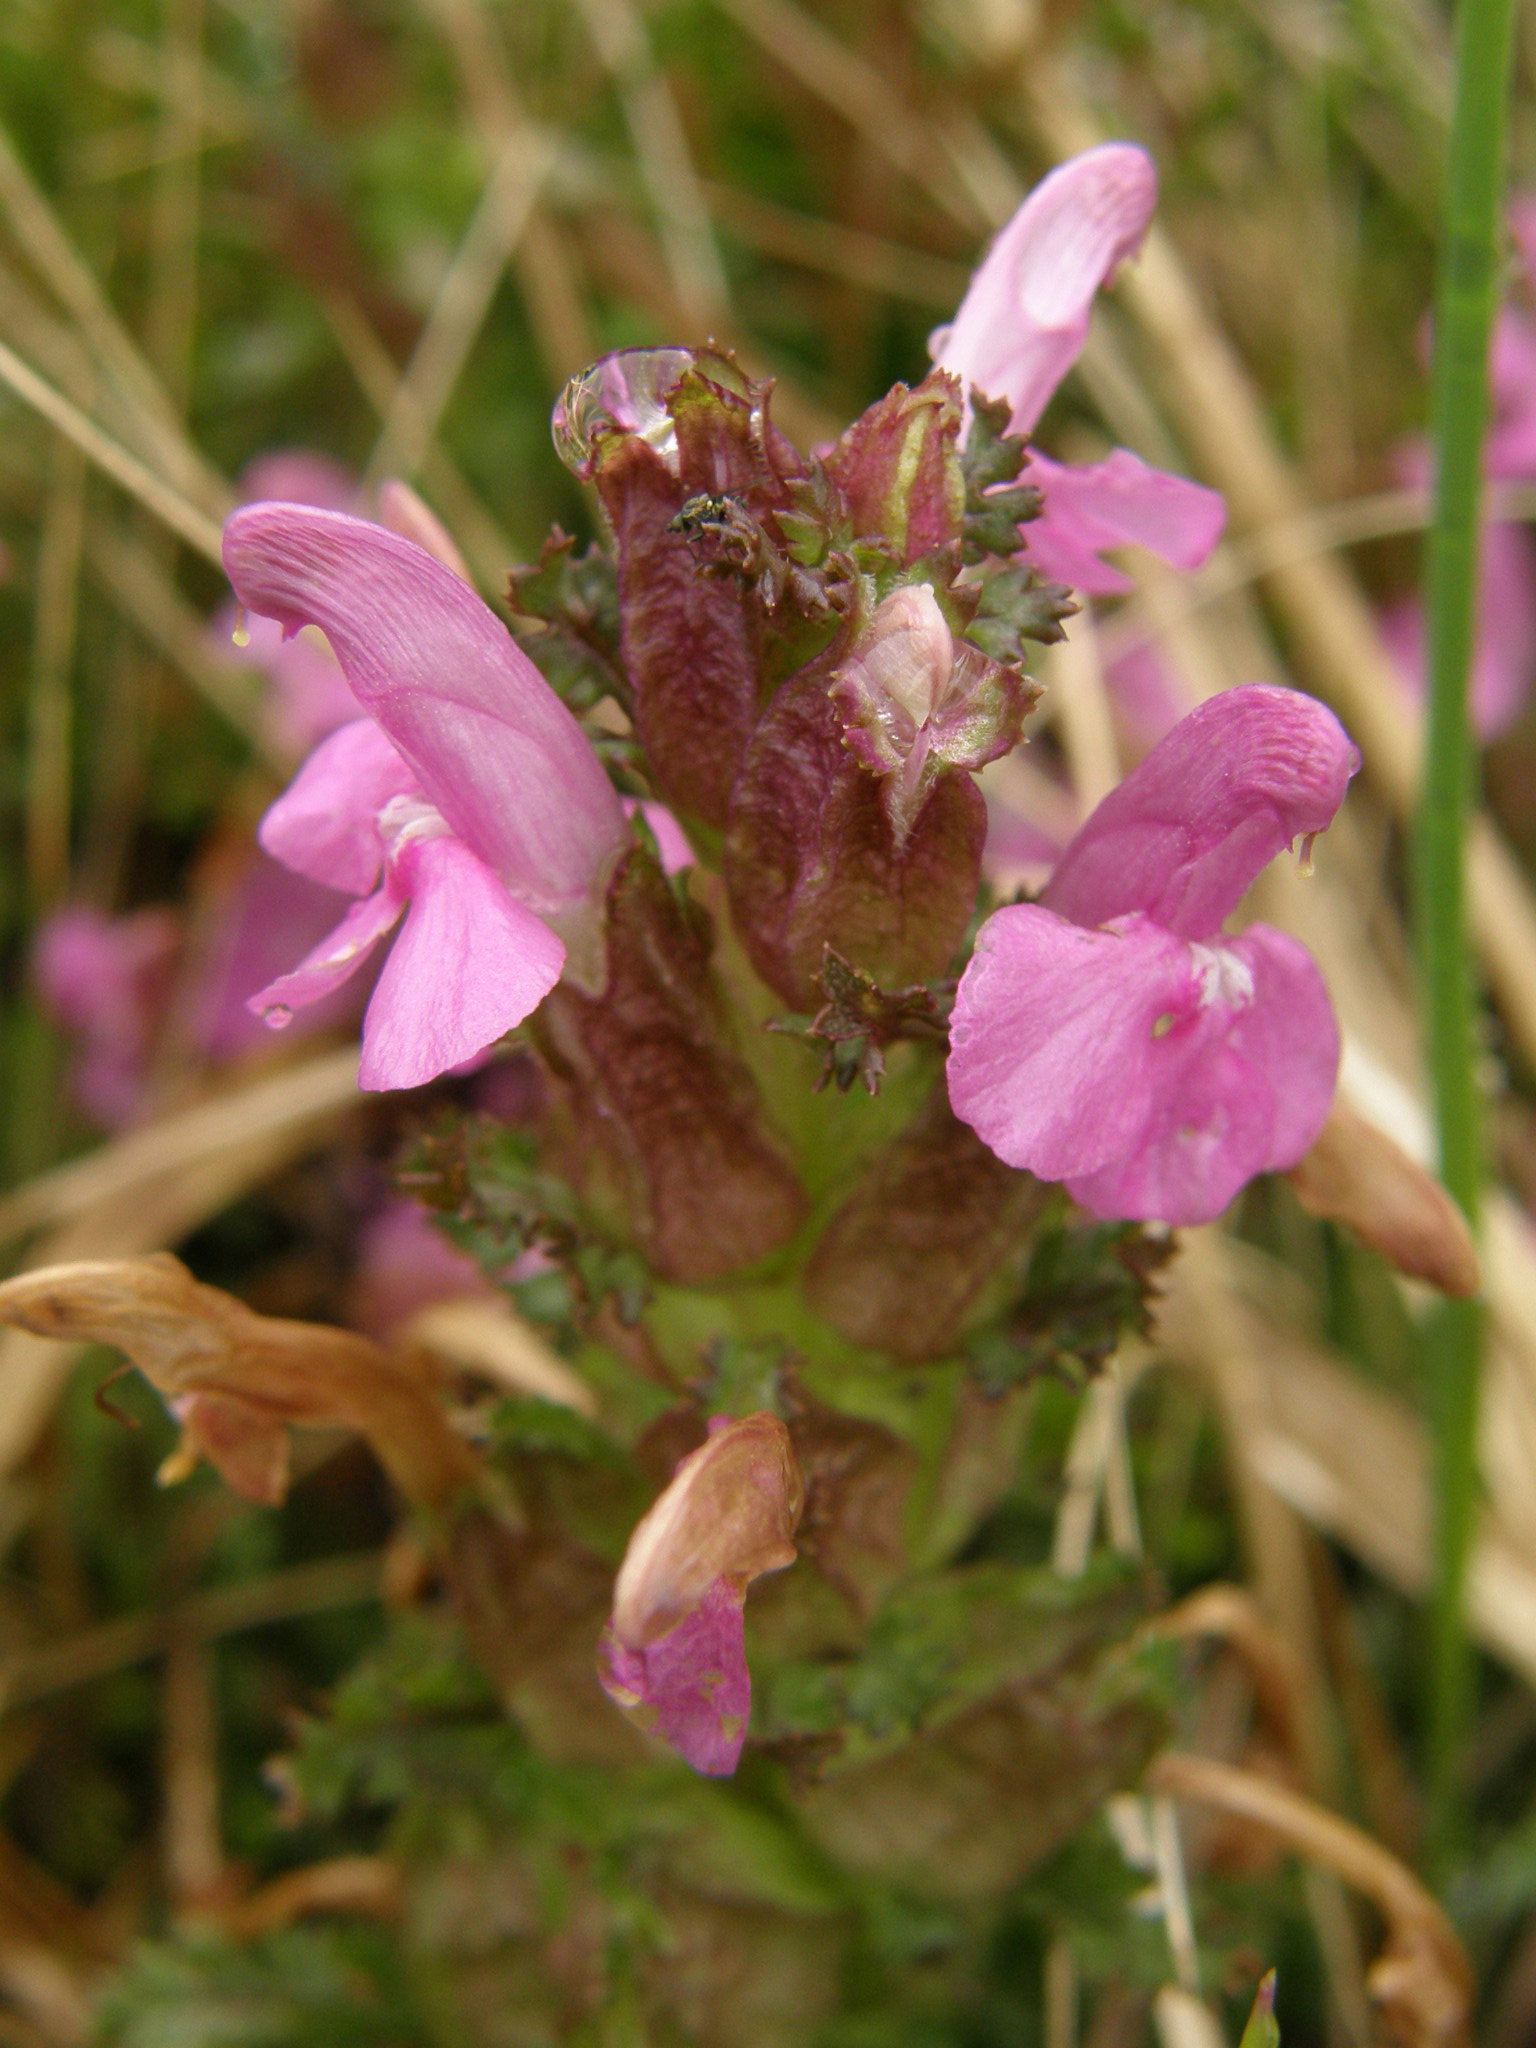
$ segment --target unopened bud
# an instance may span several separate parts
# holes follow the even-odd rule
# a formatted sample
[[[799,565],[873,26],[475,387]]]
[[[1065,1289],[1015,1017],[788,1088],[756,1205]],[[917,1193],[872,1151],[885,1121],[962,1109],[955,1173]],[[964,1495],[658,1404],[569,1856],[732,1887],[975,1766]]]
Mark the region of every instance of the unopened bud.
[[[862,664],[871,686],[907,715],[916,728],[925,725],[946,692],[954,662],[953,637],[930,587],[924,583],[900,587],[881,603],[873,617],[869,639],[856,659]]]

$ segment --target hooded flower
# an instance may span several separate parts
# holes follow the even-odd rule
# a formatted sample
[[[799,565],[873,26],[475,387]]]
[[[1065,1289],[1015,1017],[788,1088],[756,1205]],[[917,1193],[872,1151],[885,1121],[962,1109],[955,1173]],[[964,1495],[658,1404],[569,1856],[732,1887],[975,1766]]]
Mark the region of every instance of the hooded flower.
[[[965,391],[1010,401],[1014,432],[1031,434],[1048,401],[1084,346],[1094,295],[1119,262],[1139,248],[1157,201],[1156,172],[1144,150],[1113,142],[1087,150],[1057,168],[1037,186],[998,235],[974,276],[953,322],[930,337],[932,358],[959,378]],[[1198,567],[1220,536],[1226,514],[1220,494],[1150,468],[1125,449],[1091,465],[1061,465],[1031,450],[1028,478],[1043,493],[1043,511],[1028,529],[1029,550],[1043,576],[1097,596],[1128,590],[1129,580],[1101,558],[1103,549],[1134,542],[1183,570]]]
[[[744,1650],[743,1609],[747,1584],[762,1573],[783,1568],[795,1560],[794,1534],[803,1506],[804,1484],[784,1423],[762,1411],[739,1420],[713,1417],[706,1442],[680,1462],[671,1482],[635,1528],[615,1584],[612,1617],[598,1648],[598,1674],[605,1691],[638,1725],[660,1737],[697,1771],[729,1776],[740,1757],[750,1705],[750,1681]]]
[[[366,1089],[415,1086],[470,1059],[528,1015],[560,976],[567,937],[589,936],[598,878],[623,836],[620,802],[578,725],[486,606],[452,571],[410,540],[346,515],[297,505],[259,504],[238,511],[225,527],[225,565],[242,604],[293,632],[310,623],[323,629],[365,717],[343,726],[321,745],[263,821],[260,843],[286,866],[359,899],[330,936],[293,970],[251,1000],[273,1025],[340,984],[410,906],[365,1016],[360,1080]]]
[[[1291,1167],[1317,1137],[1332,1099],[1340,1045],[1327,990],[1312,957],[1290,936],[1258,924],[1231,938],[1220,927],[1260,870],[1290,843],[1323,831],[1336,813],[1359,756],[1332,713],[1301,693],[1257,684],[1217,695],[1186,717],[1099,806],[1068,846],[1038,902],[1001,908],[983,925],[954,1009],[947,1080],[953,1108],[1007,1164],[1059,1182],[1092,1214],[1190,1224],[1212,1219],[1255,1173]]]

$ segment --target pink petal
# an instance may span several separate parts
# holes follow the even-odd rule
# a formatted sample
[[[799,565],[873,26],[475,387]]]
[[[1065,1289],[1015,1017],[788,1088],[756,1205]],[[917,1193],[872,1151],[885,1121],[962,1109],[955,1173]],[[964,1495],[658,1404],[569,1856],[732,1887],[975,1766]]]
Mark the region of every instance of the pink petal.
[[[198,920],[178,996],[177,1019],[188,1041],[213,1060],[234,1059],[265,1040],[265,1031],[249,1009],[249,997],[320,943],[335,925],[338,907],[335,892],[277,863],[252,845],[245,860],[215,892],[207,915]],[[323,1031],[358,1022],[368,991],[366,975],[307,1008],[295,1031]]]
[[[1315,1142],[1333,1102],[1340,1056],[1339,1031],[1325,980],[1309,951],[1291,935],[1258,923],[1222,945],[1247,965],[1255,986],[1251,1005],[1235,1018],[1228,1035],[1231,1046],[1253,1071],[1265,1076],[1274,1094],[1275,1116],[1264,1170],[1279,1171],[1292,1167]]]
[[[416,1087],[468,1061],[528,1016],[558,979],[565,957],[560,939],[536,916],[510,895],[492,872],[466,845],[449,834],[405,840],[391,861],[395,885],[412,899],[410,912],[382,972],[365,1018],[359,1080],[365,1090]]]
[[[255,458],[239,476],[239,494],[242,505],[265,500],[287,501],[343,512],[350,511],[357,502],[357,481],[343,466],[326,456],[304,449],[279,449]]]
[[[1469,687],[1469,705],[1474,731],[1487,744],[1510,725],[1527,703],[1536,671],[1536,554],[1523,527],[1501,521],[1488,523],[1482,531],[1476,627]],[[1419,599],[1410,596],[1380,613],[1377,627],[1398,670],[1407,694],[1421,704],[1426,694],[1426,659],[1424,617]]]
[[[657,801],[626,797],[622,801],[626,815],[633,815],[637,809],[643,814],[655,840],[664,872],[671,875],[694,864],[695,855],[683,829],[670,809]]]
[[[1149,749],[1162,739],[1191,708],[1190,699],[1153,640],[1142,640],[1106,666],[1105,679],[1115,710],[1140,750]]]
[[[610,1625],[599,1642],[598,1674],[605,1691],[638,1725],[667,1743],[695,1770],[706,1775],[730,1776],[739,1760],[750,1710],[750,1679],[744,1651],[743,1591],[722,1577],[709,1588],[697,1606],[665,1634],[642,1649],[627,1648]]]
[[[1108,930],[1088,931],[1036,905],[1004,907],[985,921],[956,997],[947,1070],[950,1105],[1005,1163],[1054,1181],[1091,1172],[1126,1157],[1153,1112],[1158,1071],[1168,1058],[1167,1041],[1153,1035],[1159,1018],[1184,1015],[1199,1003],[1200,984],[1189,946],[1142,917],[1130,917]]]
[[[1493,522],[1482,528],[1475,644],[1469,686],[1471,714],[1475,731],[1485,742],[1500,733],[1518,716],[1528,700],[1536,667],[1536,553],[1524,528],[1508,522]]]
[[[218,656],[257,670],[266,677],[271,691],[265,709],[267,723],[278,748],[300,757],[341,725],[357,719],[361,709],[329,649],[313,633],[287,638],[277,621],[249,614],[232,601],[213,615],[211,631]]]
[[[281,976],[248,999],[248,1008],[274,1028],[284,1028],[295,1011],[333,993],[351,976],[400,915],[406,899],[389,878],[376,893],[351,905],[339,924],[293,971]]]
[[[983,856],[983,871],[996,887],[1017,886],[1009,879],[1021,871],[1038,869],[1048,873],[1060,856],[1061,846],[1042,823],[1007,807],[989,795],[986,841]]]
[[[449,1241],[416,1201],[392,1198],[364,1224],[358,1240],[358,1261],[349,1303],[349,1318],[369,1334],[385,1339],[424,1307],[446,1300],[491,1296],[493,1287],[476,1261]]]
[[[933,359],[960,378],[968,398],[973,385],[989,397],[1010,400],[1015,431],[1029,432],[1084,344],[1093,297],[1118,263],[1139,247],[1156,204],[1156,173],[1146,152],[1128,144],[1111,143],[1089,149],[1055,169],[1031,193],[997,237],[973,277],[953,323],[929,340]]]
[[[390,478],[383,481],[379,491],[379,519],[383,526],[424,548],[469,587],[473,588],[473,579],[458,545],[438,517],[410,486],[400,479]]]
[[[164,1015],[182,932],[181,918],[168,908],[152,907],[114,918],[86,905],[72,905],[54,912],[38,931],[30,967],[39,998],[59,1028],[77,1041],[78,1053],[69,1075],[72,1094],[91,1119],[113,1129],[131,1121],[142,1107],[150,1047]]]
[[[1215,932],[1260,870],[1295,839],[1320,832],[1332,821],[1360,757],[1331,711],[1300,692],[1264,685],[1248,685],[1220,693],[1189,713],[1100,804],[1070,844],[1041,898],[1042,904],[1081,925],[1103,924],[1137,910],[1185,938],[1204,938]]]
[[[153,907],[115,918],[87,905],[70,905],[50,914],[37,933],[31,967],[39,996],[62,1030],[100,1038],[143,1037],[164,993],[166,976],[182,935],[180,920],[170,909]]]
[[[1239,938],[1220,941],[1220,953],[1247,970],[1252,992],[1236,1000],[1219,996],[1166,1032],[1153,1112],[1124,1160],[1066,1183],[1073,1198],[1095,1215],[1191,1225],[1215,1219],[1255,1173],[1292,1166],[1317,1138],[1333,1099],[1339,1054],[1338,1031],[1323,977],[1301,943],[1269,927],[1253,926]]]
[[[258,831],[258,842],[269,855],[301,875],[356,896],[373,889],[384,853],[376,818],[390,798],[411,792],[417,786],[411,770],[373,720],[363,716],[342,727],[316,749],[285,792],[265,813]]]
[[[1219,493],[1182,478],[1153,469],[1122,448],[1094,465],[1063,465],[1032,450],[1026,477],[1044,492],[1043,512],[1023,530],[1030,555],[1043,576],[1096,596],[1129,591],[1130,579],[1100,558],[1104,549],[1130,544],[1145,548],[1176,567],[1190,571],[1203,563],[1221,536],[1225,522],[1225,502]]]
[[[1169,1057],[1154,1112],[1127,1158],[1093,1174],[1068,1178],[1068,1193],[1090,1213],[1106,1219],[1158,1220],[1174,1225],[1193,1225],[1219,1216],[1242,1186],[1263,1169],[1270,1147],[1275,1105],[1271,1090],[1223,1036],[1221,1018],[1208,1014],[1196,1018]]]
[[[237,510],[225,527],[224,558],[231,581],[248,608],[292,628],[311,622],[323,628],[359,701],[386,731],[455,832],[526,902],[550,915],[585,903],[600,867],[619,841],[623,820],[616,794],[580,727],[488,608],[449,570],[413,543],[361,520],[297,506],[267,504]]]

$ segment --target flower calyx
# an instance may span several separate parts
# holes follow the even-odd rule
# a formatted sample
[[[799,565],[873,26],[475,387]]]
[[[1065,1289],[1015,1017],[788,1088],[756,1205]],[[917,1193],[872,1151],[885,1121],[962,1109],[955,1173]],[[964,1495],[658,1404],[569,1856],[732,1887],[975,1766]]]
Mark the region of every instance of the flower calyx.
[[[897,1040],[910,1039],[944,1043],[956,983],[951,980],[925,982],[887,991],[828,944],[816,982],[826,1001],[811,1018],[774,1018],[765,1028],[818,1043],[823,1051],[823,1064],[812,1089],[821,1093],[831,1081],[844,1094],[859,1080],[871,1096],[877,1095],[885,1067],[884,1048]]]

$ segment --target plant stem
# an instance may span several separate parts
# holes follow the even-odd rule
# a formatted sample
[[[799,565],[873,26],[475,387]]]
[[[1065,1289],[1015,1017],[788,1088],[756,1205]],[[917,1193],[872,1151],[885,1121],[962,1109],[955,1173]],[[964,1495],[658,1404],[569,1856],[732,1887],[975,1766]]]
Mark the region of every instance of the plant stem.
[[[1481,1152],[1474,1065],[1473,998],[1464,924],[1463,849],[1473,770],[1466,706],[1476,593],[1482,445],[1487,411],[1487,361],[1496,285],[1496,235],[1504,159],[1513,0],[1461,0],[1456,23],[1455,86],[1443,238],[1437,274],[1431,407],[1436,479],[1428,567],[1429,719],[1419,830],[1419,917],[1429,1058],[1434,1088],[1442,1181],[1476,1226]],[[1472,1664],[1462,1611],[1476,1492],[1476,1426],[1481,1317],[1476,1303],[1450,1303],[1432,1319],[1429,1334],[1437,1449],[1437,1497],[1429,1741],[1430,1841],[1438,1859],[1451,1853],[1458,1830],[1457,1766],[1470,1708]]]

